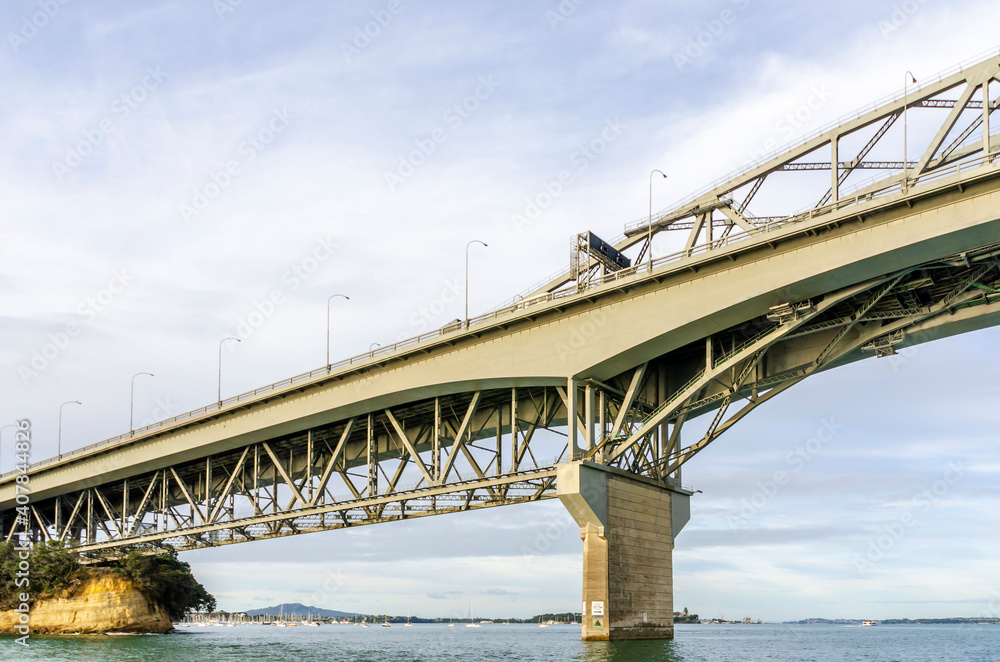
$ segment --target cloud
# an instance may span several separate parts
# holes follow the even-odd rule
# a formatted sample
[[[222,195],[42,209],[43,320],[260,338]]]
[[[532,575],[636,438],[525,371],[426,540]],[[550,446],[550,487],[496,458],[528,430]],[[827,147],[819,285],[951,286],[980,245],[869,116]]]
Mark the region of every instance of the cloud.
[[[157,374],[136,391],[136,419],[162,417],[166,401],[181,412],[215,401],[218,341],[277,287],[287,302],[224,360],[223,395],[241,392],[318,367],[325,361],[326,297],[338,291],[352,298],[335,312],[333,357],[350,356],[419,332],[424,308],[464,272],[464,242],[479,237],[491,244],[471,263],[470,310],[480,313],[566,264],[565,239],[588,228],[609,240],[648,209],[648,171],[662,167],[671,177],[654,195],[655,208],[685,196],[753,157],[899,89],[906,68],[923,78],[993,45],[1000,8],[989,2],[928,3],[886,37],[880,30],[894,3],[854,0],[795,11],[753,2],[730,23],[720,15],[736,3],[585,3],[553,28],[539,4],[523,1],[433,8],[412,2],[351,62],[339,47],[370,19],[369,8],[304,2],[281,8],[243,4],[221,20],[210,5],[151,2],[141,11],[74,2],[18,51],[0,52],[0,73],[19,100],[0,109],[0,128],[8,138],[0,165],[4,218],[0,246],[2,419],[32,418],[35,460],[54,454],[59,402],[83,400],[63,421],[62,447],[75,448],[123,432],[128,424],[129,378],[140,370]],[[906,365],[870,360],[813,377],[757,410],[683,468],[685,481],[701,489],[674,553],[676,602],[703,613],[757,613],[770,620],[805,616],[822,604],[828,617],[936,615],[942,600],[990,602],[982,588],[996,544],[995,403],[1000,395],[982,357],[991,356],[1000,332],[989,330],[927,344]],[[581,542],[560,503],[542,503],[185,553],[199,577],[233,609],[312,599],[317,577],[340,570],[346,584],[321,598],[372,612],[401,593],[400,608],[464,611],[459,598],[474,593],[501,615],[515,595],[523,615],[578,607]],[[957,458],[970,460],[968,474],[862,579],[851,561]],[[25,384],[17,370],[79,314],[76,310],[121,268],[134,270],[136,280],[36,377]],[[512,220],[607,122],[617,118],[627,127],[532,225],[518,232]],[[489,75],[502,83],[394,193],[383,180],[478,84]],[[338,239],[337,255],[293,289],[282,276],[327,235]],[[798,471],[787,459],[831,415],[845,427]],[[61,181],[53,169],[107,117],[115,125]],[[240,170],[188,224],[179,209],[223,174],[232,160]],[[156,65],[167,77],[124,117],[112,109]],[[277,108],[294,112],[287,129],[253,150]],[[711,44],[680,70],[674,56],[707,29]],[[727,519],[762,492],[767,498],[743,527],[733,532]],[[820,87],[825,101],[791,126],[786,117],[814,97]],[[785,185],[761,205],[788,206],[800,192]],[[24,9],[11,2],[0,7],[0,22],[18,27]],[[463,314],[458,299],[432,321],[442,324]],[[793,475],[772,497],[765,494],[777,470]],[[6,443],[0,449],[0,471],[12,466]],[[705,421],[691,421],[689,441]]]

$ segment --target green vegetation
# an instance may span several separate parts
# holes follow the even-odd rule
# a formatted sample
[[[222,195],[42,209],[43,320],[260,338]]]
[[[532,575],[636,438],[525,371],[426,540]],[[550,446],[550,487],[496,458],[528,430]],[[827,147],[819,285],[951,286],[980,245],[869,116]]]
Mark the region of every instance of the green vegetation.
[[[673,617],[675,623],[699,623],[700,620],[698,614],[690,614],[687,608],[685,607],[682,612],[674,612]]]
[[[173,620],[180,620],[188,611],[209,612],[216,610],[216,600],[193,576],[188,563],[179,560],[175,551],[152,556],[141,554],[133,549],[123,558],[113,563],[110,567],[123,576],[133,581],[137,587],[150,601],[163,607]]]
[[[87,573],[70,553],[59,543],[44,544],[35,546],[30,555],[29,586],[24,586],[23,576],[18,587],[17,572],[18,564],[22,561],[14,544],[9,542],[0,543],[0,609],[9,609],[16,608],[19,602],[18,598],[21,593],[28,593],[31,597],[29,605],[40,599],[51,596],[62,589],[77,585],[87,577]]]
[[[16,608],[21,592],[30,594],[30,604],[52,596],[62,590],[72,588],[102,572],[112,572],[132,581],[150,603],[161,606],[175,620],[182,618],[185,613],[192,611],[213,611],[216,607],[216,600],[192,575],[189,564],[179,560],[173,551],[156,555],[144,555],[135,550],[128,551],[124,557],[98,566],[82,566],[77,556],[57,542],[34,545],[30,557],[29,587],[17,586],[17,568],[21,560],[14,543],[0,543],[0,609]]]

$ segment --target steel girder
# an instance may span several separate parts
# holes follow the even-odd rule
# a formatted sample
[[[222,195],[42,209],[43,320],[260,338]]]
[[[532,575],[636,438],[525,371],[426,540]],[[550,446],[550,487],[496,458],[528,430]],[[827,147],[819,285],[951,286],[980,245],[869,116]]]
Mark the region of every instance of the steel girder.
[[[680,478],[679,468],[760,405],[814,373],[871,355],[882,357],[896,355],[896,347],[935,338],[959,310],[974,315],[994,315],[1000,312],[1000,245],[929,263],[918,265],[812,301],[789,304],[753,322],[730,329],[659,359],[675,366],[674,383],[687,380],[645,416],[628,417],[626,425],[616,427],[591,454],[597,460],[604,458],[612,465],[654,476]],[[687,418],[715,411],[704,435],[683,449],[678,442],[680,430]],[[652,440],[658,426],[666,422],[671,428],[667,453],[657,453]],[[726,418],[732,404],[744,401],[737,411]],[[638,380],[647,368],[643,365],[633,373]],[[764,367],[769,358],[777,359]]]
[[[627,225],[623,236],[611,242],[618,252],[637,251],[631,271],[641,271],[652,241],[662,231],[680,230],[689,232],[681,256],[703,255],[786,224],[811,221],[814,217],[894,194],[919,196],[922,184],[930,184],[950,171],[964,172],[993,163],[1000,152],[1000,137],[990,127],[991,114],[1000,106],[999,86],[990,84],[1000,80],[1000,56],[995,51],[986,59],[939,74],[924,84],[861,109],[848,118],[757,161],[692,196],[674,207]],[[816,201],[805,208],[769,209],[766,214],[753,214],[750,207],[762,189],[782,184],[776,173],[796,173],[828,171],[830,184],[816,191]],[[601,268],[596,259],[550,278],[515,298],[526,302],[554,295],[573,283],[576,275]],[[916,161],[907,157],[899,131],[905,114],[915,112],[923,118],[936,113],[941,118],[936,133],[911,136],[909,156],[920,156]],[[841,160],[840,147],[857,141],[861,146],[850,160]],[[861,181],[851,175],[868,170],[887,172],[873,181]],[[677,256],[663,256],[657,259],[665,263]]]
[[[899,345],[922,340],[909,334],[949,323],[957,311],[994,315],[1000,308],[1000,245],[907,268],[815,299],[775,306],[769,313],[680,348],[604,382],[568,379],[565,387],[523,387],[470,392],[384,409],[280,438],[271,439],[120,480],[104,482],[32,504],[27,510],[0,513],[0,532],[7,541],[22,531],[39,541],[59,540],[93,559],[115,554],[128,545],[152,552],[169,547],[184,550],[554,498],[557,462],[585,458],[679,486],[683,465],[757,407],[816,372],[871,355],[890,356]],[[689,418],[715,412],[704,434],[684,447],[680,432]]]

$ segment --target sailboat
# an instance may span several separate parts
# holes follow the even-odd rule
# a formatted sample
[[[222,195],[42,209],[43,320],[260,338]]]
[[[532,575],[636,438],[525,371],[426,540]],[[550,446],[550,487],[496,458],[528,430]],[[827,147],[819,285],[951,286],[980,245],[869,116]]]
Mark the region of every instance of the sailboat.
[[[310,612],[306,621],[302,623],[303,626],[312,627],[318,627],[319,625],[320,624],[312,620],[311,612]]]
[[[384,620],[382,624],[381,623],[381,627],[391,627],[391,624],[388,622],[387,615],[388,614],[384,615]]]
[[[412,627],[412,624],[410,620],[410,612],[408,609],[407,621],[404,626],[405,627]]]
[[[467,623],[466,626],[468,628],[480,628],[481,626],[480,624],[475,622],[473,604],[470,600],[470,623]]]
[[[538,627],[541,628],[548,628],[549,626],[548,624],[544,623],[541,622],[541,615],[539,615],[538,620]]]
[[[283,605],[282,605],[279,612],[279,620],[275,623],[276,627],[287,627],[287,623],[284,619],[283,612]]]
[[[448,625],[448,627],[455,627],[455,625],[453,621],[453,618],[450,618]]]

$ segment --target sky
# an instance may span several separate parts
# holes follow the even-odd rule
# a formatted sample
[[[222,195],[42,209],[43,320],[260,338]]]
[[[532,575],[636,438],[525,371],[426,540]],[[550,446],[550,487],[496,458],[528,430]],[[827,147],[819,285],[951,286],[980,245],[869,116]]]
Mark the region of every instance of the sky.
[[[610,239],[649,211],[649,171],[658,167],[670,175],[653,190],[653,209],[661,209],[780,145],[901,88],[907,69],[920,79],[995,47],[1000,5],[986,1],[678,2],[568,0],[460,2],[254,3],[236,0],[127,2],[7,1],[0,8],[0,68],[7,99],[0,107],[0,366],[0,420],[32,419],[35,460],[56,454],[60,405],[64,401],[62,449],[76,448],[129,430],[130,379],[137,372],[134,419],[136,427],[216,401],[219,339],[239,335],[223,355],[222,395],[236,394],[324,364],[327,298],[336,293],[330,349],[335,361],[463,317],[465,243],[474,238],[468,298],[471,315],[484,312],[567,265],[567,239],[586,229]],[[1000,611],[996,414],[998,388],[988,365],[1000,332],[987,329],[816,376],[763,406],[685,467],[684,482],[695,487],[691,521],[677,537],[674,558],[675,607],[712,617],[765,619],[973,616]],[[222,608],[240,611],[290,601],[348,611],[460,617],[475,600],[477,615],[519,617],[580,608],[582,543],[560,503],[548,502],[183,553]],[[0,471],[12,467],[9,431],[0,440]],[[600,153],[585,148],[604,134]]]

